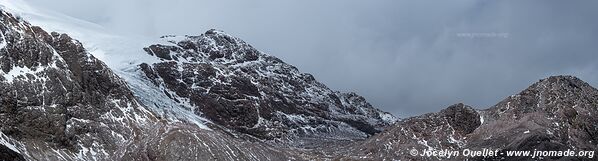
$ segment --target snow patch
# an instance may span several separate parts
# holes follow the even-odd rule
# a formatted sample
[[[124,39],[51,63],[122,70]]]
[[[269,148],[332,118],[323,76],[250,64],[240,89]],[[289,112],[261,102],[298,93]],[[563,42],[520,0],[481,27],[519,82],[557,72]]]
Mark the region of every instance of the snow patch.
[[[146,79],[141,71],[137,70],[137,66],[133,66],[128,69],[116,71],[123,79],[125,79],[136,97],[147,107],[158,115],[172,121],[179,122],[183,121],[192,123],[203,129],[210,130],[206,123],[211,122],[205,118],[201,117],[194,113],[194,107],[189,104],[188,102],[178,103],[174,101],[164,94],[164,90],[156,86]],[[177,98],[180,100],[185,100],[182,98]]]
[[[379,114],[382,120],[388,123],[393,123],[397,121],[397,118],[394,116],[388,113],[383,112],[379,112]]]
[[[24,67],[15,66],[7,73],[1,72],[4,73],[3,75],[7,82],[13,82],[14,79],[20,76],[25,76],[25,78],[28,78],[24,75],[28,74],[30,74],[34,75],[38,72],[41,71],[39,67],[35,70],[31,70],[30,68]]]
[[[3,145],[8,148],[12,150],[13,151],[20,153],[21,152],[17,149],[16,145],[14,145],[9,137],[7,136],[2,132],[0,132],[0,144]]]
[[[483,125],[485,120],[484,119],[483,115],[481,114],[479,115],[480,119],[480,125]]]

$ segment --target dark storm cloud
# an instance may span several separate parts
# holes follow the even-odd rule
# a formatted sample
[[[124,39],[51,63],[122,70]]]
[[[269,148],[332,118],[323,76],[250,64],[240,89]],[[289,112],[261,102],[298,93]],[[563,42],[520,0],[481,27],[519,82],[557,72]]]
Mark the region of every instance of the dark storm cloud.
[[[235,1],[133,0],[106,0],[102,1],[82,0],[28,0],[34,5],[100,24],[119,33],[138,34],[155,37],[168,34],[197,35],[211,28],[217,28],[248,41],[259,49],[295,65],[304,72],[309,72],[333,89],[344,91],[354,91],[364,96],[374,105],[402,117],[437,111],[451,104],[461,102],[480,108],[487,108],[507,96],[518,92],[539,79],[551,75],[568,74],[577,76],[595,86],[598,82],[598,23],[595,19],[598,14],[598,1],[520,0],[483,0],[423,1],[419,0],[405,1],[394,0],[364,1],[329,0],[304,0],[300,1],[280,0]]]

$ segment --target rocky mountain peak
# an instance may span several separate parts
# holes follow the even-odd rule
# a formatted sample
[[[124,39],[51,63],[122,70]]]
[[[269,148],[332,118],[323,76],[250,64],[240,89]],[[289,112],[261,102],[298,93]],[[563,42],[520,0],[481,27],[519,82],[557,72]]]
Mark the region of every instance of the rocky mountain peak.
[[[162,119],[146,108],[147,106],[138,101],[140,94],[134,94],[128,84],[137,82],[125,82],[107,66],[87,51],[83,44],[67,35],[54,32],[50,33],[17,18],[1,9],[0,27],[0,92],[0,160],[212,160],[216,159],[231,160],[235,159],[246,160],[289,160],[291,154],[275,150],[261,142],[253,142],[237,138],[226,130],[222,129],[209,130],[185,122]],[[166,106],[160,106],[162,110],[174,110]]]
[[[165,36],[154,44],[146,47],[139,47],[123,53],[119,50],[105,50],[117,54],[131,54],[133,58],[144,57],[138,61],[122,61],[128,63],[111,69],[87,50],[82,43],[66,34],[45,31],[5,11],[0,13],[0,160],[432,160],[448,158],[412,156],[411,150],[479,150],[485,148],[502,151],[509,150],[580,150],[597,151],[598,144],[598,90],[574,76],[555,76],[543,79],[517,94],[510,96],[488,109],[480,110],[462,103],[451,105],[440,111],[398,120],[390,114],[374,107],[363,97],[355,93],[334,91],[318,81],[313,75],[305,73],[275,57],[262,52],[240,39],[218,30],[212,29],[198,36]],[[476,158],[457,156],[447,160],[524,160],[528,158]],[[547,157],[546,160],[574,160],[579,158]],[[129,48],[128,44],[117,47]]]
[[[259,51],[240,39],[217,30],[210,30],[199,36],[165,36],[166,43],[152,45],[146,48],[147,53],[161,60],[157,63],[140,65],[141,73],[153,84],[154,88],[164,89],[164,93],[177,102],[184,105],[186,109],[215,123],[258,138],[269,140],[277,140],[283,138],[302,138],[306,137],[329,138],[363,138],[382,131],[383,127],[392,124],[396,119],[391,114],[378,110],[366,102],[364,98],[354,93],[344,93],[333,91],[318,81],[310,74],[301,72],[295,67],[286,63],[275,57],[266,54]],[[155,103],[145,102],[150,105]]]
[[[539,81],[531,86],[527,89],[522,92],[523,93],[530,91],[535,91],[539,92],[542,91],[546,92],[551,91],[555,93],[561,92],[563,94],[570,92],[581,92],[590,91],[595,89],[589,85],[589,84],[578,78],[573,76],[566,76],[562,75],[560,76],[551,76],[547,78],[539,80]]]
[[[410,150],[415,149],[421,152],[425,149],[430,150],[440,150],[451,149],[456,150],[471,149],[496,149],[502,152],[509,150],[565,150],[570,149],[595,151],[598,143],[598,120],[595,116],[598,112],[598,90],[578,78],[571,76],[552,76],[535,83],[516,95],[510,96],[491,108],[483,110],[478,110],[461,103],[450,106],[440,112],[402,119],[390,128],[363,142],[357,143],[343,151],[328,151],[332,154],[344,155],[346,159],[365,158],[373,160],[395,159],[408,160],[530,160],[525,157],[508,157],[502,156],[485,158],[479,157],[464,157],[460,156],[452,158],[411,156]],[[583,157],[545,157],[549,160],[584,160]]]
[[[55,33],[48,33],[41,29],[15,17],[11,14],[1,10],[0,33],[2,38],[0,44],[0,65],[3,69],[0,73],[0,101],[2,105],[0,112],[0,141],[5,145],[10,145],[10,149],[32,159],[62,160],[75,158],[88,159],[95,157],[109,157],[108,154],[117,151],[119,145],[131,140],[140,124],[152,119],[152,114],[140,107],[125,83],[104,64],[86,51],[78,41],[71,39],[68,35]]]
[[[550,84],[555,83],[561,81],[571,82],[575,82],[577,84],[587,84],[587,83],[580,79],[574,76],[568,75],[560,75],[556,76],[550,76],[547,78],[542,79],[537,82],[540,83],[546,83]]]
[[[525,113],[541,111],[545,112],[550,115],[561,113],[566,117],[574,115],[581,109],[587,110],[591,110],[598,105],[598,91],[587,83],[573,76],[552,76],[541,80],[540,80],[518,94],[510,96],[493,107],[493,109],[498,112],[494,112],[499,115],[506,113],[512,114],[516,117]]]

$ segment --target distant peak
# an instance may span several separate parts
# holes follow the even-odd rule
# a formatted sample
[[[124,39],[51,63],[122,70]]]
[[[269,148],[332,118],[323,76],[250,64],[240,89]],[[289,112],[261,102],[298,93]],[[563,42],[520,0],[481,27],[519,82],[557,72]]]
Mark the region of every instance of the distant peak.
[[[574,107],[578,105],[581,107],[593,107],[584,105],[591,105],[595,104],[595,99],[598,95],[598,90],[588,84],[575,76],[561,75],[559,76],[552,76],[540,80],[518,94],[510,96],[493,107],[499,114],[508,113],[514,114],[520,116],[524,115],[524,114],[540,110],[546,111],[552,114],[559,109]]]
[[[556,76],[551,76],[547,78],[542,79],[538,82],[548,82],[565,81],[579,81],[583,82],[582,80],[574,76],[568,75],[560,75]]]
[[[582,80],[574,76],[568,75],[559,75],[557,76],[551,76],[547,78],[541,79],[540,79],[539,83],[548,83],[565,82],[570,82],[587,83]]]
[[[591,87],[589,84],[582,80],[574,76],[566,75],[560,75],[556,76],[550,76],[550,77],[539,80],[536,84],[532,85],[532,87],[538,90],[546,88],[567,89],[575,89]],[[554,90],[556,89],[551,89]]]

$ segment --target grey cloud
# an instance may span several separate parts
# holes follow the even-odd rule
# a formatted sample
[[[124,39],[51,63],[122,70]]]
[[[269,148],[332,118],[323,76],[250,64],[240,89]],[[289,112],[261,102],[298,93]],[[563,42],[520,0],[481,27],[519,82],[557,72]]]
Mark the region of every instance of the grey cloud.
[[[82,0],[28,0],[31,4],[99,24],[119,33],[142,35],[154,37],[170,34],[186,35],[197,35],[211,28],[218,28],[246,40],[259,49],[295,65],[304,72],[310,72],[331,88],[343,91],[354,91],[366,97],[372,104],[402,117],[437,111],[453,103],[462,102],[481,108],[489,107],[507,96],[518,92],[539,79],[550,75],[563,74],[575,75],[595,86],[598,81],[598,44],[598,23],[594,20],[598,13],[596,1],[520,0],[484,0],[426,1],[380,0],[376,1],[316,0],[293,1],[289,0],[265,0],[247,1],[243,0],[203,1],[172,0],[168,1],[148,0],[106,0],[102,1]],[[509,37],[461,37],[458,33],[507,33]]]

